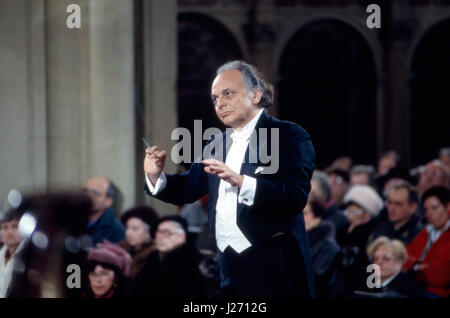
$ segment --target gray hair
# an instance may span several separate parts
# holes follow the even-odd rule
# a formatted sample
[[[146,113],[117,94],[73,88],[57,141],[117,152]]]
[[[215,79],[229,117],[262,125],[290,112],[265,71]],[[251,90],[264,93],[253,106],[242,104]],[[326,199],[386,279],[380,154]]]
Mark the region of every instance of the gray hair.
[[[448,148],[441,148],[439,152],[440,157],[441,156],[450,155],[450,147],[446,147]]]
[[[248,91],[251,93],[258,89],[261,91],[262,95],[261,99],[258,105],[263,108],[267,108],[273,104],[273,97],[274,93],[272,85],[264,80],[262,74],[253,66],[244,62],[245,61],[236,60],[238,61],[234,61],[228,62],[219,67],[216,73],[216,76],[226,71],[237,69],[241,72],[244,78]]]
[[[313,172],[312,179],[317,181],[320,188],[320,190],[324,196],[325,200],[325,202],[327,202],[331,199],[332,195],[332,187],[328,177],[326,173],[317,170]]]

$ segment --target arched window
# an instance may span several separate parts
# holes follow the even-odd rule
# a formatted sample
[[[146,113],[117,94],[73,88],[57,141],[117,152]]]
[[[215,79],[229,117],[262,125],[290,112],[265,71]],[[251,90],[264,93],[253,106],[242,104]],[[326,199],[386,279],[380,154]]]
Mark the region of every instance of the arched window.
[[[280,80],[278,84],[278,94],[279,112],[281,119],[291,120],[301,125],[310,133],[316,152],[318,168],[324,168],[339,156],[348,155],[357,163],[371,163],[376,156],[376,77],[373,57],[368,44],[358,31],[346,23],[332,19],[316,21],[300,29],[288,43],[281,57],[279,68]]]

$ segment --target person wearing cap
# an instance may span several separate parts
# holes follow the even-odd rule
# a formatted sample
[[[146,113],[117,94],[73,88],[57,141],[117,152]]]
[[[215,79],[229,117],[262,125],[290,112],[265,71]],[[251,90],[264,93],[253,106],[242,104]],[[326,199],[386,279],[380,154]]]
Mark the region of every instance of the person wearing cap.
[[[383,207],[383,201],[376,191],[371,187],[367,185],[353,185],[343,199],[346,206],[344,213],[349,223],[347,227],[343,229],[338,233],[337,238],[338,243],[342,246],[347,246],[358,247],[359,254],[364,254],[366,247],[369,234],[371,233],[377,224],[376,218]]]
[[[11,282],[15,260],[17,255],[24,245],[24,241],[19,233],[18,226],[21,214],[15,210],[11,210],[6,213],[0,221],[0,228],[2,239],[4,244],[0,250],[0,298],[4,298],[7,294]]]
[[[127,210],[121,217],[121,221],[126,228],[125,235],[125,239],[118,244],[128,252],[129,252],[132,257],[132,262],[130,270],[130,277],[134,278],[138,277],[147,260],[148,256],[155,251],[155,246],[151,235],[152,231],[157,225],[159,217],[157,212],[152,207],[146,206],[140,206]]]
[[[187,240],[187,223],[185,219],[177,215],[161,217],[156,228],[151,231],[155,239],[156,252],[150,254],[145,266],[142,271],[142,278],[136,287],[138,297],[198,297],[207,296],[206,291],[206,281],[199,269],[199,264],[202,257],[193,243]]]
[[[450,190],[441,186],[429,188],[424,194],[421,199],[425,210],[425,216],[428,222],[424,228],[407,247],[408,254],[408,258],[404,266],[405,270],[409,271],[418,283],[423,284],[427,292],[440,297],[449,297],[450,293]]]
[[[85,294],[85,297],[90,298],[123,298],[131,296],[129,283],[128,279],[132,260],[128,252],[119,246],[105,240],[103,243],[99,243],[93,248],[89,250],[87,257],[87,269],[89,285],[89,288]]]

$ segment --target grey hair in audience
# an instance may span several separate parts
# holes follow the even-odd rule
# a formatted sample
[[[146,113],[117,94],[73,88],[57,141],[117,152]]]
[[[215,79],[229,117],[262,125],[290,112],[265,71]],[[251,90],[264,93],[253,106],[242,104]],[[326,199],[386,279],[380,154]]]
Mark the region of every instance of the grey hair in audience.
[[[313,172],[312,179],[317,181],[321,191],[325,199],[325,202],[327,202],[331,199],[332,195],[332,186],[330,181],[326,173],[321,171],[315,171]]]

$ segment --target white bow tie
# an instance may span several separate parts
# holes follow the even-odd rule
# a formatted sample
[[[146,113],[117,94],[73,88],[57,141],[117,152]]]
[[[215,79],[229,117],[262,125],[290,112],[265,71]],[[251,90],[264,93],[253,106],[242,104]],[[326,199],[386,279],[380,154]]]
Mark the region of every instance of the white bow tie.
[[[231,138],[233,142],[246,141],[250,138],[252,132],[244,130],[239,132],[240,131],[235,130],[232,134],[231,132],[230,138]]]

